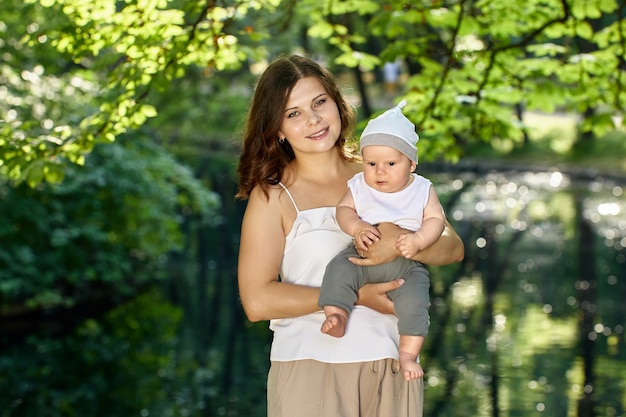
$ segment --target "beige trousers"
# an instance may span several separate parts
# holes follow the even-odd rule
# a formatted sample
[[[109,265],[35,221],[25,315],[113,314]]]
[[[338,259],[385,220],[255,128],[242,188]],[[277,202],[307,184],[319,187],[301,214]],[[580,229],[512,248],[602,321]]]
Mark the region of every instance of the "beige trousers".
[[[390,358],[371,362],[340,364],[332,364],[309,360],[303,360],[287,362],[272,362],[269,373],[267,390],[268,410],[268,417],[423,417],[423,378],[408,382],[403,379],[398,361]]]

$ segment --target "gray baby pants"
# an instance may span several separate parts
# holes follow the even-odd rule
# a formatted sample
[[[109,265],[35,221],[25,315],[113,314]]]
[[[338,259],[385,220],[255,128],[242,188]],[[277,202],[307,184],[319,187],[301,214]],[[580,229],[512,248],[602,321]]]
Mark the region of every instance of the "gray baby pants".
[[[394,303],[394,307],[398,320],[399,333],[404,335],[427,336],[429,324],[428,309],[430,305],[429,296],[430,279],[428,271],[424,265],[418,262],[401,257],[385,264],[370,266],[362,266],[356,265],[349,261],[348,257],[359,257],[355,248],[351,246],[335,256],[327,266],[323,280],[318,304],[322,307],[326,305],[339,307],[350,313],[357,298],[357,292],[360,287],[367,283],[387,282],[398,278],[404,278],[405,282],[398,289],[388,292],[388,296]]]

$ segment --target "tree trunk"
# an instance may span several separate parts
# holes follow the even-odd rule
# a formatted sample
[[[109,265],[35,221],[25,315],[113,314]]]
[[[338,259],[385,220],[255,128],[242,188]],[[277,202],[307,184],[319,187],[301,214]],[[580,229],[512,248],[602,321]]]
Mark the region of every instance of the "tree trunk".
[[[579,290],[579,298],[581,315],[580,320],[580,346],[583,363],[584,380],[583,385],[583,394],[578,403],[578,417],[594,417],[594,408],[593,391],[595,387],[594,362],[594,353],[595,343],[593,337],[594,333],[594,319],[596,308],[596,281],[594,273],[595,258],[593,248],[593,228],[589,221],[584,218],[582,197],[576,199],[576,209],[579,222],[578,226],[579,232],[578,260],[579,264],[577,282]]]

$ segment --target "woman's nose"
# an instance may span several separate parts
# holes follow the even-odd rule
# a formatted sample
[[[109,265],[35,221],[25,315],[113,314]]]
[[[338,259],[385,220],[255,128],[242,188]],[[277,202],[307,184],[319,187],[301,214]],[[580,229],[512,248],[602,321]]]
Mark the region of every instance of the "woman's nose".
[[[312,126],[315,125],[320,122],[321,118],[317,113],[313,112],[314,113],[311,113],[308,119],[308,124]]]

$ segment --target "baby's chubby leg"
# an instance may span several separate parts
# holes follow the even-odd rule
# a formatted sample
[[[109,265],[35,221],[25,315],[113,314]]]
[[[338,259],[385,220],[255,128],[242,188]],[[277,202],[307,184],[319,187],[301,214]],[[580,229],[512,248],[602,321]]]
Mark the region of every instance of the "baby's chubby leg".
[[[334,337],[343,337],[345,334],[347,326],[348,314],[346,311],[338,307],[328,305],[323,307],[326,316],[326,320],[322,323],[321,330],[322,333],[327,334]]]

